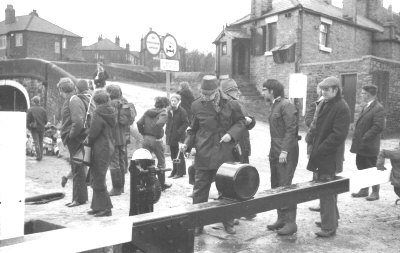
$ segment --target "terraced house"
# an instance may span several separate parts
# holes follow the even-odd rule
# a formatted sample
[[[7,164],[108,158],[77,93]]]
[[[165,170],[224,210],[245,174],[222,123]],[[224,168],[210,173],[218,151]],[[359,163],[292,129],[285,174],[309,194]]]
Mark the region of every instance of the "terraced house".
[[[384,9],[382,0],[343,0],[343,8],[334,7],[331,0],[251,0],[251,13],[224,28],[215,40],[217,60],[217,75],[229,75],[238,80],[242,87],[250,86],[260,90],[262,83],[269,78],[280,80],[288,89],[290,73],[304,73],[307,77],[307,104],[316,99],[316,85],[323,79],[328,76],[334,75],[342,81],[344,96],[350,107],[354,120],[361,109],[360,105],[361,101],[360,94],[363,84],[376,84],[379,88],[378,98],[384,104],[387,111],[387,130],[396,130],[400,117],[400,51],[400,16],[392,12],[391,7]]]
[[[40,18],[36,10],[33,10],[30,14],[21,16],[15,16],[15,10],[12,5],[7,5],[5,12],[5,20],[0,23],[0,59],[27,58],[25,57],[39,58],[51,61],[82,61],[82,37],[56,25],[44,19]]]

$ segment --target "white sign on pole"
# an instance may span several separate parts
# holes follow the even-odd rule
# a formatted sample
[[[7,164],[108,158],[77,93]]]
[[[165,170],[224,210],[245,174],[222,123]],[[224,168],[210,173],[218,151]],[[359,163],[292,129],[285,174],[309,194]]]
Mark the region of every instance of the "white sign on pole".
[[[148,52],[152,55],[158,55],[161,49],[161,42],[160,38],[157,33],[151,31],[146,35],[145,40],[145,45]]]
[[[306,111],[306,107],[307,87],[307,76],[301,73],[294,73],[289,75],[289,98],[303,98],[303,117]]]
[[[161,70],[172,71],[179,71],[179,62],[178,60],[160,59],[160,68]]]
[[[171,57],[170,58],[176,55],[177,51],[177,42],[175,38],[171,35],[167,34],[164,38],[163,43],[163,50],[167,57]]]

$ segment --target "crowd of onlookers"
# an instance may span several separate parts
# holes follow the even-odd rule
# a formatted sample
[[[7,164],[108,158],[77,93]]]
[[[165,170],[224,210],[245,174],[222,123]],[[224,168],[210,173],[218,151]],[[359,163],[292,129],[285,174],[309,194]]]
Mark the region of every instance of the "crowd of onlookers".
[[[241,102],[239,87],[233,79],[218,79],[214,76],[203,76],[200,88],[200,97],[195,99],[187,81],[180,83],[178,92],[166,97],[156,97],[154,107],[149,109],[138,119],[134,105],[125,99],[120,86],[113,84],[106,85],[105,80],[108,76],[100,64],[94,76],[95,87],[91,88],[90,82],[81,79],[74,83],[70,78],[61,78],[57,86],[64,101],[61,112],[62,122],[60,133],[63,144],[68,148],[71,160],[71,172],[62,179],[62,187],[72,178],[73,184],[73,192],[72,201],[66,205],[72,207],[86,203],[88,199],[87,183],[94,189],[89,214],[99,217],[112,215],[112,204],[110,196],[117,196],[124,192],[125,178],[128,168],[127,146],[130,142],[131,127],[135,120],[139,132],[143,137],[142,147],[154,154],[157,160],[157,175],[163,191],[172,186],[166,182],[165,169],[166,169],[164,139],[169,147],[173,164],[169,178],[177,179],[188,173],[193,189],[190,194],[194,204],[208,201],[210,188],[219,167],[226,162],[249,163],[251,148],[249,131],[255,126],[255,118],[248,114]],[[344,144],[350,125],[350,110],[342,95],[342,88],[339,80],[335,77],[327,77],[317,85],[318,99],[310,105],[306,113],[305,122],[308,129],[306,137],[308,160],[307,169],[313,172],[313,180],[324,181],[332,180],[343,170]],[[269,155],[269,165],[271,173],[271,188],[291,185],[297,165],[299,156],[299,117],[297,109],[289,99],[285,98],[284,87],[278,80],[268,79],[263,85],[263,96],[270,106],[269,123],[271,141]],[[350,151],[356,154],[356,163],[359,170],[375,167],[384,170],[384,158],[391,158],[393,168],[399,168],[400,152],[386,150],[380,151],[380,137],[384,127],[384,109],[377,99],[377,87],[373,85],[363,85],[361,93],[363,108],[355,123],[355,128]],[[315,234],[320,237],[330,237],[335,235],[338,225],[339,216],[336,194],[321,197],[319,206],[309,209],[320,212],[321,220],[315,223],[321,230]],[[47,121],[45,110],[39,106],[40,100],[37,96],[32,99],[33,106],[28,112],[27,126],[31,131],[36,143],[37,160],[42,160],[41,143],[43,136],[43,128]],[[277,231],[277,235],[291,235],[297,231],[296,216],[296,204],[277,209],[277,221],[267,226],[269,230]],[[91,147],[91,160],[89,169],[82,163],[74,163],[72,157],[85,146]],[[374,185],[370,195],[367,187],[351,195],[354,197],[365,197],[370,201],[379,200],[379,185]],[[226,233],[235,234],[235,218],[228,213],[223,223]],[[184,155],[190,151],[195,155],[193,164],[187,168]],[[396,193],[400,194],[400,182],[394,183],[396,176],[392,171],[392,180]],[[107,190],[106,175],[109,169],[112,185],[110,191]],[[197,223],[195,234],[201,234],[204,228]],[[249,219],[255,218],[255,214],[245,217]]]

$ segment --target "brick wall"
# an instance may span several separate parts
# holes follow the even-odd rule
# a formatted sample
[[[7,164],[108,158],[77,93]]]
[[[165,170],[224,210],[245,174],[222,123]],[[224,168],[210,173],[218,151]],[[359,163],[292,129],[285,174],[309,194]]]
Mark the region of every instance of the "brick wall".
[[[330,28],[328,47],[332,49],[331,53],[319,50],[319,26],[321,22],[320,16],[312,15],[314,14],[304,13],[303,32],[302,36],[303,40],[302,63],[321,62],[336,60],[352,59],[361,57],[364,55],[372,55],[372,32],[340,23],[335,21],[334,20]]]
[[[303,64],[300,67],[302,72],[308,76],[307,101],[307,106],[317,99],[316,88],[317,84],[325,78],[329,76],[336,76],[340,81],[342,75],[350,73],[357,73],[356,98],[355,112],[354,119],[357,119],[361,110],[361,99],[360,95],[362,86],[366,84],[373,84],[373,72],[378,70],[381,71],[387,71],[389,74],[389,89],[386,106],[385,105],[386,115],[386,132],[399,131],[400,113],[400,62],[391,61],[384,59],[371,56],[367,56],[362,58],[345,61],[340,61],[327,63]],[[376,85],[381,86],[377,82]]]
[[[61,36],[51,34],[32,32],[26,32],[25,35],[26,35],[27,57],[35,58],[39,58],[47,60],[82,60],[82,53],[81,49],[82,45],[82,39],[74,37],[67,37],[67,49],[61,49],[61,54],[55,53],[55,42],[57,41],[61,43]]]
[[[102,51],[96,50],[83,50],[83,56],[86,61],[91,62],[97,62],[98,60],[96,57],[96,53],[98,57],[100,55],[102,56],[104,60],[103,62],[106,63],[111,63],[109,62],[116,63],[127,63],[127,51],[125,50],[100,50]]]

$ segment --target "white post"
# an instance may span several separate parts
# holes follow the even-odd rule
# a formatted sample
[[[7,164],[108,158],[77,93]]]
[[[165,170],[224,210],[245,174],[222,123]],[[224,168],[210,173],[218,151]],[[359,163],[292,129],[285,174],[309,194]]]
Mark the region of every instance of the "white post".
[[[0,128],[0,211],[0,240],[22,236],[24,235],[24,222],[25,178],[25,173],[26,125],[26,113],[22,112],[0,111],[0,117],[1,121]]]
[[[167,97],[169,100],[170,96],[170,80],[171,82],[170,78],[171,76],[170,72],[171,73],[170,71],[166,71],[166,87]]]

